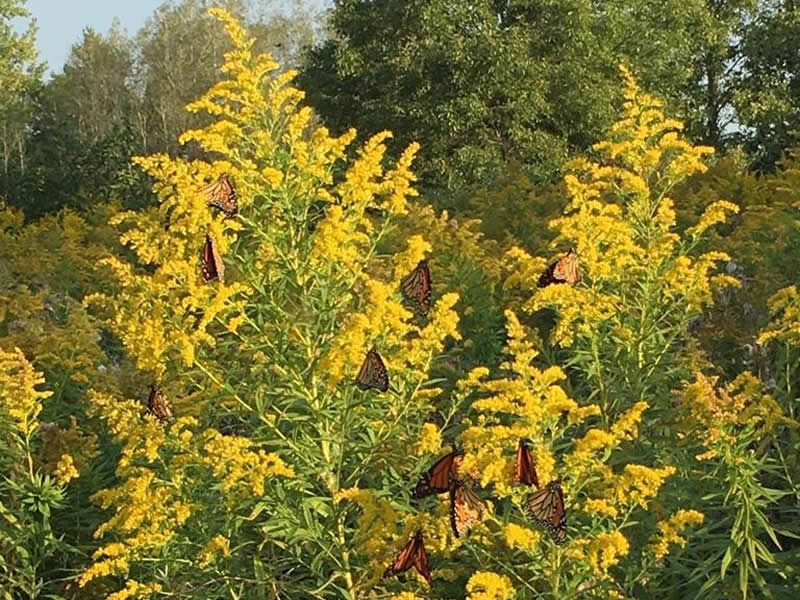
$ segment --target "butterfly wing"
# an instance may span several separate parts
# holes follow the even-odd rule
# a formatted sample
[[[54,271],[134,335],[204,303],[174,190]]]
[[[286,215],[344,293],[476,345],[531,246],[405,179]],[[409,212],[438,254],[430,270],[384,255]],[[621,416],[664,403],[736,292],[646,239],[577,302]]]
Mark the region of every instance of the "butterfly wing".
[[[580,263],[578,255],[571,249],[568,253],[559,259],[555,264],[552,275],[555,280],[559,282],[564,282],[573,285],[579,281],[581,276],[580,269]]]
[[[238,211],[238,199],[235,187],[230,177],[226,174],[221,174],[217,181],[210,183],[197,191],[205,197],[208,206],[216,208],[220,210],[228,217],[232,217],[236,215]]]
[[[403,572],[414,566],[419,573],[431,584],[432,582],[431,573],[427,554],[424,547],[424,543],[421,531],[418,531],[398,554],[392,563],[386,570],[383,575],[384,578]]]
[[[427,581],[429,585],[432,585],[432,577],[427,553],[424,547],[424,544],[421,532],[417,532],[417,536],[419,537],[419,544],[416,552],[414,556],[414,565],[418,573]]]
[[[218,251],[210,236],[207,233],[203,251],[202,271],[203,279],[207,282],[217,278],[221,281],[224,281],[224,264]]]
[[[467,534],[475,524],[481,522],[486,511],[486,506],[483,500],[477,495],[469,484],[465,482],[454,480],[451,481],[450,492],[450,514],[451,526],[455,536],[460,538],[462,534]]]
[[[529,486],[533,485],[539,487],[538,477],[531,452],[524,440],[520,439],[519,442],[516,457],[516,465],[514,482],[524,484]]]
[[[415,269],[401,281],[401,291],[404,297],[416,307],[417,311],[423,315],[427,315],[430,309],[431,289],[431,277],[429,268],[427,262],[423,260],[419,262]]]
[[[457,471],[463,456],[463,451],[456,450],[439,459],[421,478],[417,484],[412,494],[412,498],[420,498],[449,491],[451,478],[457,476]]]
[[[382,359],[374,346],[367,354],[362,364],[356,379],[356,384],[361,390],[376,389],[382,392],[386,392],[389,388],[388,372]]]
[[[536,285],[541,288],[552,284],[565,283],[572,285],[581,280],[580,261],[578,255],[571,249],[569,252],[561,257],[547,268],[541,275]]]
[[[562,545],[566,540],[566,512],[560,482],[552,481],[543,489],[538,491],[530,496],[527,503],[527,511],[532,520],[548,529],[554,542]]]
[[[168,422],[173,416],[172,406],[169,400],[163,390],[151,385],[147,403],[147,412],[152,415],[161,422]]]

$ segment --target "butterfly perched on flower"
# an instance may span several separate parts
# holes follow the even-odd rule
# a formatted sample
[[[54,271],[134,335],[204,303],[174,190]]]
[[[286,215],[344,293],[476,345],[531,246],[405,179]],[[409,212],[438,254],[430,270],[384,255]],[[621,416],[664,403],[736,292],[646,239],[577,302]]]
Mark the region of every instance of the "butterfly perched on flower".
[[[471,483],[466,480],[461,481],[451,477],[450,488],[450,516],[451,526],[455,536],[460,537],[469,532],[474,525],[482,521],[487,509],[485,502],[476,494]]]
[[[565,283],[573,285],[581,280],[582,276],[579,257],[577,253],[571,248],[569,252],[561,257],[544,271],[539,278],[537,285],[542,288],[552,284]]]
[[[515,472],[514,483],[520,484],[524,484],[529,486],[533,485],[539,488],[539,482],[534,460],[530,450],[525,440],[520,438],[518,445],[516,456]]]
[[[427,261],[421,260],[413,271],[403,278],[400,285],[403,296],[410,302],[420,314],[427,315],[430,309],[431,291],[431,276]]]
[[[436,461],[420,479],[412,493],[412,498],[422,498],[431,495],[447,492],[450,490],[450,483],[452,479],[457,478],[459,468],[463,455],[463,450],[454,450]]]
[[[560,481],[556,480],[549,482],[546,487],[532,494],[526,501],[526,510],[531,519],[548,529],[554,542],[559,545],[565,543],[567,535],[566,523],[566,511]]]
[[[388,372],[382,359],[374,345],[367,354],[361,366],[356,378],[356,384],[361,390],[376,389],[382,392],[386,392],[389,388],[389,383]]]
[[[161,422],[166,422],[172,419],[173,413],[172,405],[164,391],[155,385],[151,385],[147,403],[147,413],[152,415]]]
[[[202,274],[204,281],[209,282],[218,278],[221,282],[224,281],[224,264],[215,244],[207,233],[205,240],[202,259]]]
[[[197,193],[204,197],[208,206],[219,209],[228,217],[235,217],[238,211],[238,199],[235,187],[230,177],[226,174],[221,174],[217,180],[210,183],[197,190]]]
[[[398,554],[392,563],[383,574],[383,578],[403,572],[414,566],[418,573],[425,578],[429,585],[433,583],[427,554],[425,550],[422,532],[418,531]]]

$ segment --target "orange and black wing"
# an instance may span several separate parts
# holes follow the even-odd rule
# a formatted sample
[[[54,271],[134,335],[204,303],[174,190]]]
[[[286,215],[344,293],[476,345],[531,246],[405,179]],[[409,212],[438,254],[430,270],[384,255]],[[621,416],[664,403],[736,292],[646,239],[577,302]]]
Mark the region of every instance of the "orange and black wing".
[[[147,404],[147,413],[152,415],[161,422],[166,422],[172,419],[173,413],[172,406],[164,391],[151,384]]]
[[[356,377],[356,384],[361,390],[376,389],[382,392],[386,392],[389,388],[389,383],[388,372],[382,359],[374,346],[367,354]]]
[[[517,450],[515,474],[514,483],[521,483],[529,486],[533,485],[539,488],[539,483],[534,461],[530,450],[525,440],[520,439]]]
[[[452,479],[450,489],[450,518],[452,530],[457,538],[469,532],[474,525],[482,521],[486,510],[486,506],[484,502],[475,492],[469,483]]]
[[[572,285],[580,281],[581,277],[580,262],[578,254],[571,248],[570,251],[548,267],[542,274],[539,279],[537,285],[541,288],[552,284],[565,283]]]
[[[459,466],[463,456],[463,450],[455,450],[439,459],[421,478],[417,484],[412,494],[413,498],[420,498],[449,491],[451,479],[457,476]]]
[[[401,280],[401,290],[404,297],[413,304],[417,311],[423,315],[427,315],[430,309],[431,291],[431,276],[427,261],[423,260],[418,263],[414,270]]]
[[[218,278],[220,281],[224,281],[224,264],[218,251],[211,237],[207,233],[203,250],[202,265],[202,275],[206,283]]]
[[[199,189],[198,193],[202,195],[206,200],[207,205],[221,210],[228,217],[232,217],[236,215],[238,211],[238,199],[235,186],[230,177],[226,174],[221,174],[217,180]]]
[[[546,527],[555,543],[562,544],[566,541],[567,534],[566,525],[566,513],[561,486],[559,480],[549,482],[545,488],[536,492],[529,497],[527,503],[527,511],[532,520],[538,524]]]
[[[384,578],[403,572],[414,566],[419,573],[424,577],[429,584],[432,584],[431,573],[427,554],[424,547],[424,543],[421,531],[419,531],[411,539],[395,558],[391,565],[387,568],[383,575]]]

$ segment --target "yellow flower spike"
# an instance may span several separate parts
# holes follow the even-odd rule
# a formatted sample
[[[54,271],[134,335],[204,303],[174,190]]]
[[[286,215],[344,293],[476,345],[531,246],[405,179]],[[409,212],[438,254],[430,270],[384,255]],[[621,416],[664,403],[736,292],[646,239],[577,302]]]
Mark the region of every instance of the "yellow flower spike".
[[[440,451],[442,443],[441,433],[439,427],[433,423],[425,423],[422,428],[419,441],[416,452],[417,456],[421,456],[427,453],[435,453]]]
[[[42,373],[34,371],[33,367],[26,359],[21,350],[16,348],[11,352],[0,350],[0,410],[4,410],[10,418],[13,426],[22,436],[29,436],[39,427],[37,418],[42,409],[41,400],[52,396],[52,391],[39,392],[35,388],[45,382]]]

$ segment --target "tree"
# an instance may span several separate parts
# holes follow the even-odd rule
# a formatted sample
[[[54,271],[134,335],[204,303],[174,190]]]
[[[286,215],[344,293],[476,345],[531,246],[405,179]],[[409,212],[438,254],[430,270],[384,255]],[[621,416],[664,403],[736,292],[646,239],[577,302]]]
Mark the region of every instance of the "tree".
[[[3,175],[7,174],[14,156],[23,170],[25,165],[24,138],[25,125],[30,114],[30,94],[40,82],[45,66],[37,61],[37,54],[35,46],[36,28],[35,21],[30,22],[27,30],[22,34],[16,33],[9,22],[14,18],[29,17],[29,12],[24,8],[25,0],[0,0],[0,150],[2,154]],[[0,194],[7,192],[7,185],[1,185]]]
[[[15,167],[6,173],[8,204],[22,208],[28,218],[35,218],[66,206],[81,209],[98,202],[120,197],[129,205],[142,203],[144,191],[140,177],[134,177],[129,157],[142,149],[134,133],[132,121],[137,100],[130,88],[133,60],[131,45],[116,23],[105,37],[89,28],[85,30],[81,42],[73,46],[62,73],[57,74],[35,94],[25,138],[27,168]]]
[[[690,51],[708,9],[704,0],[655,2],[616,0],[600,3],[583,0],[480,0],[458,3],[441,0],[413,0],[401,3],[385,0],[336,0],[331,16],[332,38],[308,54],[308,63],[300,80],[314,106],[336,131],[352,125],[368,136],[385,127],[394,133],[399,145],[418,139],[422,145],[420,168],[423,185],[440,189],[484,181],[494,176],[508,159],[519,159],[541,176],[552,178],[565,158],[574,151],[588,149],[614,119],[613,107],[619,98],[615,67],[621,62],[628,64],[644,84],[679,105],[684,86],[692,77],[695,58]]]
[[[197,117],[183,110],[186,104],[215,82],[225,51],[229,50],[229,43],[224,34],[206,12],[211,4],[208,0],[184,0],[180,2],[166,2],[160,6],[136,37],[139,56],[137,79],[138,92],[142,103],[137,115],[138,128],[146,151],[179,150],[177,138],[181,131],[201,125]],[[228,0],[221,5],[240,18],[246,13],[247,6],[244,0]]]
[[[743,43],[743,54],[745,75],[742,87],[736,98],[736,103],[739,120],[745,127],[744,135],[746,146],[753,156],[755,166],[760,170],[773,170],[783,151],[800,143],[800,10],[794,2],[783,0],[765,3],[767,8],[748,30]]]
[[[702,22],[692,43],[693,75],[687,83],[685,94],[690,134],[707,144],[718,148],[732,137],[730,129],[735,125],[737,116],[732,103],[741,86],[743,74],[743,41],[749,25],[763,8],[763,4],[755,0],[706,0]]]
[[[134,64],[133,46],[121,29],[119,22],[115,21],[107,35],[103,36],[89,27],[84,30],[82,40],[73,46],[61,73],[54,76],[47,86],[47,92],[42,99],[44,111],[62,115],[71,120],[81,142],[96,142],[107,136],[113,129],[124,125],[129,118],[134,100],[130,86]]]

